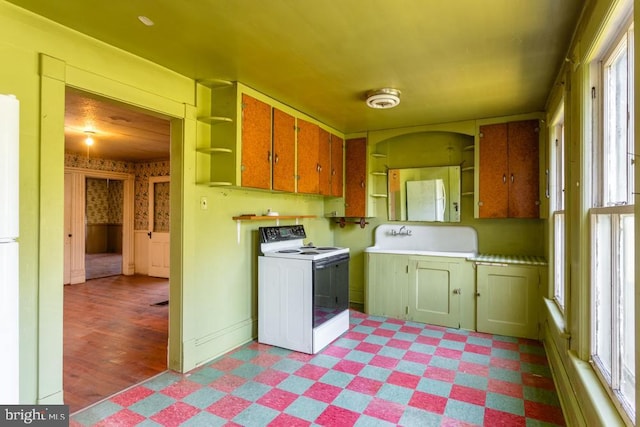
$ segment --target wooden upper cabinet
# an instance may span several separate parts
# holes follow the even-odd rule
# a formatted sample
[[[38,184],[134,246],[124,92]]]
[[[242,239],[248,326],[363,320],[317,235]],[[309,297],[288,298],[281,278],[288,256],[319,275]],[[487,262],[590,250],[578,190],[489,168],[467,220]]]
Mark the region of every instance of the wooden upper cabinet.
[[[272,159],[273,189],[281,191],[291,192],[295,192],[295,117],[276,108],[273,108],[273,154]]]
[[[478,214],[479,218],[539,218],[539,126],[538,120],[521,121],[480,126],[479,153],[479,168]]]
[[[517,218],[538,218],[540,214],[539,181],[539,124],[538,120],[525,121],[509,123],[509,133],[508,137],[509,143],[509,216]]]
[[[319,194],[327,196],[331,194],[331,136],[329,132],[319,127],[319,140],[318,163]]]
[[[331,196],[338,197],[343,197],[343,187],[344,179],[343,181],[344,151],[344,142],[342,138],[332,134],[331,137],[331,175],[330,179],[331,183]]]
[[[271,122],[271,106],[246,94],[242,94],[242,115],[241,120],[242,124],[241,165],[241,186],[246,187],[265,189],[271,189]]]
[[[508,186],[507,182],[508,168],[508,149],[507,138],[508,132],[506,123],[480,126],[479,163],[479,218],[503,218],[508,216]]]
[[[345,156],[345,216],[350,217],[366,217],[367,196],[366,179],[367,160],[366,153],[367,143],[366,138],[351,139],[346,141]]]
[[[298,174],[297,193],[318,194],[319,190],[319,186],[318,169],[319,165],[318,161],[319,147],[319,126],[304,120],[298,118],[297,153],[298,153],[297,160]]]

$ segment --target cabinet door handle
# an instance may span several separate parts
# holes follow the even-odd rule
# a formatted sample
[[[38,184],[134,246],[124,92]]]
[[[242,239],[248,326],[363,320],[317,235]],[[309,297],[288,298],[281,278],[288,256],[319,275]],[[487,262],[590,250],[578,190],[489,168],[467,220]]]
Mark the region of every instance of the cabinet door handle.
[[[480,292],[476,292],[476,296],[479,297],[481,296]]]
[[[334,169],[332,169],[331,175],[336,175],[336,170]]]
[[[506,174],[503,174],[503,183],[506,183]]]
[[[511,174],[511,183],[514,183],[514,174]]]
[[[365,182],[363,181],[361,181],[361,188],[363,188],[364,190],[365,186]]]
[[[274,156],[274,164],[277,164],[279,160],[279,157],[277,153]]]
[[[269,151],[267,151],[267,161],[270,162],[271,162],[271,152]]]
[[[323,169],[322,168],[320,164],[317,164],[317,172],[319,172]]]

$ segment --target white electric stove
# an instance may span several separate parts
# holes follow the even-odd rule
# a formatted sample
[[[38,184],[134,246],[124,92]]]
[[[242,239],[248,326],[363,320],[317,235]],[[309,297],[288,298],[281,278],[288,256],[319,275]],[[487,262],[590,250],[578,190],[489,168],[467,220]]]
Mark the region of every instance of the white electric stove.
[[[258,260],[258,316],[259,342],[311,354],[315,354],[347,330],[349,326],[348,298],[349,282],[349,248],[323,246],[317,247],[310,243],[304,244],[306,234],[303,225],[259,227],[261,255]]]

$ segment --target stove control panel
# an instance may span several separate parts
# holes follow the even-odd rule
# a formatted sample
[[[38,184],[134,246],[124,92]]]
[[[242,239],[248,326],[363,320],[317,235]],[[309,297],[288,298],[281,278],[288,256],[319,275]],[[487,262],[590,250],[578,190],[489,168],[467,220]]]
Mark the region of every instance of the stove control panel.
[[[306,238],[306,234],[303,225],[290,225],[286,226],[259,227],[260,241],[262,243],[269,243],[292,240],[297,240]]]

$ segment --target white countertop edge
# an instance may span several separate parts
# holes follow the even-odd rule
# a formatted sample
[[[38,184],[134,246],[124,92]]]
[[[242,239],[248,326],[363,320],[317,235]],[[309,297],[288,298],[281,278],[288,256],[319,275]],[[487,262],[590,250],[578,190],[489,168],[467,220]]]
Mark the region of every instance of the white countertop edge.
[[[459,252],[433,251],[411,250],[390,249],[371,247],[367,247],[364,251],[368,253],[375,253],[398,254],[411,255],[428,256],[451,257],[467,258],[474,257],[478,254],[474,252]]]

